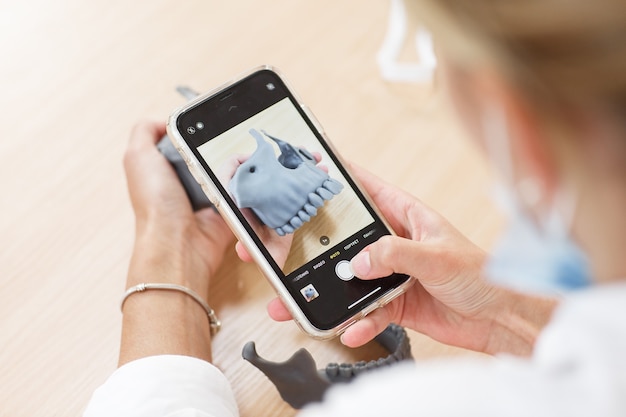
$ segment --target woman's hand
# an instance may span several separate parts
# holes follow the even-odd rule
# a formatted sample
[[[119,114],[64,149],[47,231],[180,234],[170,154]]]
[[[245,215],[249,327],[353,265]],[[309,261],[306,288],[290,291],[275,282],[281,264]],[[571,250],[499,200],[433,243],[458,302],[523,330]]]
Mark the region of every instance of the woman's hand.
[[[128,189],[136,220],[135,244],[127,278],[127,287],[147,282],[179,284],[191,289],[207,300],[209,293],[209,282],[223,260],[225,249],[234,241],[231,232],[218,214],[211,208],[194,213],[187,196],[173,168],[155,146],[165,133],[165,125],[158,123],[142,122],[133,129],[124,160]],[[158,291],[152,290],[131,295],[124,304],[124,315],[119,365],[143,357],[161,354],[178,354],[198,357],[207,360],[211,358],[209,322],[204,310],[187,295],[173,291]]]
[[[351,263],[356,276],[362,279],[373,279],[387,276],[394,272],[412,275],[417,281],[407,292],[348,328],[342,336],[343,344],[354,347],[364,344],[381,332],[391,321],[425,334],[443,343],[489,353],[505,351],[518,354],[529,354],[539,332],[548,320],[554,306],[554,301],[526,296],[492,286],[481,278],[482,266],[486,258],[485,252],[472,243],[442,217],[412,196],[384,182],[362,169],[354,166],[353,170],[398,235],[381,238],[354,257]],[[276,298],[268,307],[269,315],[277,320],[287,320],[291,318],[285,307]]]
[[[129,284],[137,281],[154,280],[165,282],[176,282],[187,285],[204,297],[208,295],[209,278],[221,263],[226,248],[232,242],[232,235],[220,216],[212,209],[205,209],[194,213],[187,196],[173,168],[155,146],[165,133],[165,125],[158,123],[143,122],[134,127],[124,159],[128,188],[136,220],[136,245],[129,275]],[[152,270],[151,275],[147,276],[145,268]],[[135,269],[142,269],[140,273]]]

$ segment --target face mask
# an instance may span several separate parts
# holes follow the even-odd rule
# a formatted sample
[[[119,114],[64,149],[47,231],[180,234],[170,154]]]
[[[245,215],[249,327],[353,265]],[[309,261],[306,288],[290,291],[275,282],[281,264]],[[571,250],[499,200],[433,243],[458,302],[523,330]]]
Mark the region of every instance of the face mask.
[[[496,246],[485,266],[485,275],[494,284],[508,287],[525,292],[555,294],[586,287],[591,283],[589,266],[585,255],[569,235],[575,204],[574,198],[568,200],[556,198],[553,206],[546,215],[536,221],[531,218],[520,202],[517,194],[502,186],[496,193],[496,200],[509,215],[510,221],[508,228]],[[485,133],[489,152],[493,161],[500,164],[499,168],[508,179],[510,184],[514,183],[512,158],[504,115],[501,111],[490,109],[485,121]],[[573,214],[565,217],[557,209],[557,203],[567,206],[563,212]]]

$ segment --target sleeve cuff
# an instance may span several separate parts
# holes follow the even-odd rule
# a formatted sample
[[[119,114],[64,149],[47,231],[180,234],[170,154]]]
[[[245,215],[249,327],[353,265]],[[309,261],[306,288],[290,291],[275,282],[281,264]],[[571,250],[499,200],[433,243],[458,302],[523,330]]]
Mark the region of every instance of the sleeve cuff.
[[[159,355],[140,359],[124,365],[115,371],[102,386],[95,391],[85,412],[83,417],[118,416],[131,417],[180,415],[205,416],[239,416],[233,393],[225,376],[214,366],[206,361],[191,357],[174,355]]]

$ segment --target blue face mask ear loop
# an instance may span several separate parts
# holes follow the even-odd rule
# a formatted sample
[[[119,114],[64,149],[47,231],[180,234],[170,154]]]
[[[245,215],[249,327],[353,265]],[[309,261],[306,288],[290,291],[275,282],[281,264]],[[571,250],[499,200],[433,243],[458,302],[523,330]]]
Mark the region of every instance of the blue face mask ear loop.
[[[505,114],[501,108],[493,104],[488,104],[486,111],[486,115],[483,119],[483,125],[487,151],[492,162],[501,173],[510,187],[516,189],[518,193],[512,192],[519,210],[525,207],[536,207],[542,198],[541,187],[535,178],[524,178],[519,181],[515,181],[513,157]],[[563,191],[560,187],[556,192],[549,210],[540,223],[547,227],[559,218],[564,221],[560,222],[565,226],[565,233],[570,234],[575,213],[576,203],[575,193]],[[566,207],[565,213],[559,213],[558,207]],[[527,210],[522,210],[528,216]],[[521,202],[518,194],[522,196]]]
[[[540,230],[548,234],[554,233],[564,238],[568,238],[570,233],[576,208],[575,192],[566,192],[561,188],[557,190],[550,207],[543,216],[537,216],[528,212],[527,207],[536,207],[542,199],[541,187],[535,178],[524,178],[519,181],[515,181],[513,160],[505,114],[500,107],[490,104],[486,110],[486,115],[483,120],[487,151],[492,162],[501,173],[509,187],[517,190],[517,192],[511,191],[507,192],[509,198],[515,204],[508,204],[506,209],[516,215],[523,215],[536,220]],[[559,207],[566,208],[563,213],[559,213]]]
[[[551,261],[551,267],[558,266],[558,272],[553,279],[554,286],[567,289],[579,288],[589,285],[590,281],[589,267],[585,255],[570,238],[571,228],[575,214],[576,204],[575,193],[565,193],[561,188],[557,191],[550,206],[545,215],[537,217],[533,220],[520,200],[519,192],[529,208],[537,206],[541,198],[540,187],[535,180],[530,178],[524,179],[516,184],[514,178],[512,154],[508,137],[508,130],[505,116],[501,108],[491,104],[487,109],[483,120],[487,151],[492,161],[501,172],[509,186],[500,186],[497,190],[496,198],[511,215],[511,226],[519,228],[519,224],[524,224],[536,230],[536,237],[542,240],[538,242],[549,249],[555,258]],[[518,193],[509,189],[515,185]],[[565,209],[563,214],[559,212],[558,208]]]

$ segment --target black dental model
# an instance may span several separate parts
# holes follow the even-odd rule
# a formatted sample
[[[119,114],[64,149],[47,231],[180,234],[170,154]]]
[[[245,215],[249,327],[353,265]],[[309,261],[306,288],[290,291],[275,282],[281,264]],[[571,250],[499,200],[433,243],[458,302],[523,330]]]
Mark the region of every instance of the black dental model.
[[[334,383],[346,383],[351,381],[360,374],[385,366],[412,359],[410,341],[404,328],[395,324],[391,324],[374,339],[390,353],[387,357],[369,361],[361,361],[354,364],[341,363],[343,364],[332,363],[328,365],[324,369],[318,370],[314,360],[310,353],[303,348],[294,353],[287,361],[279,363],[269,361],[262,358],[257,354],[254,342],[249,342],[243,347],[242,356],[264,373],[276,387],[283,399],[294,408],[299,409],[311,402],[320,402],[326,390]]]

